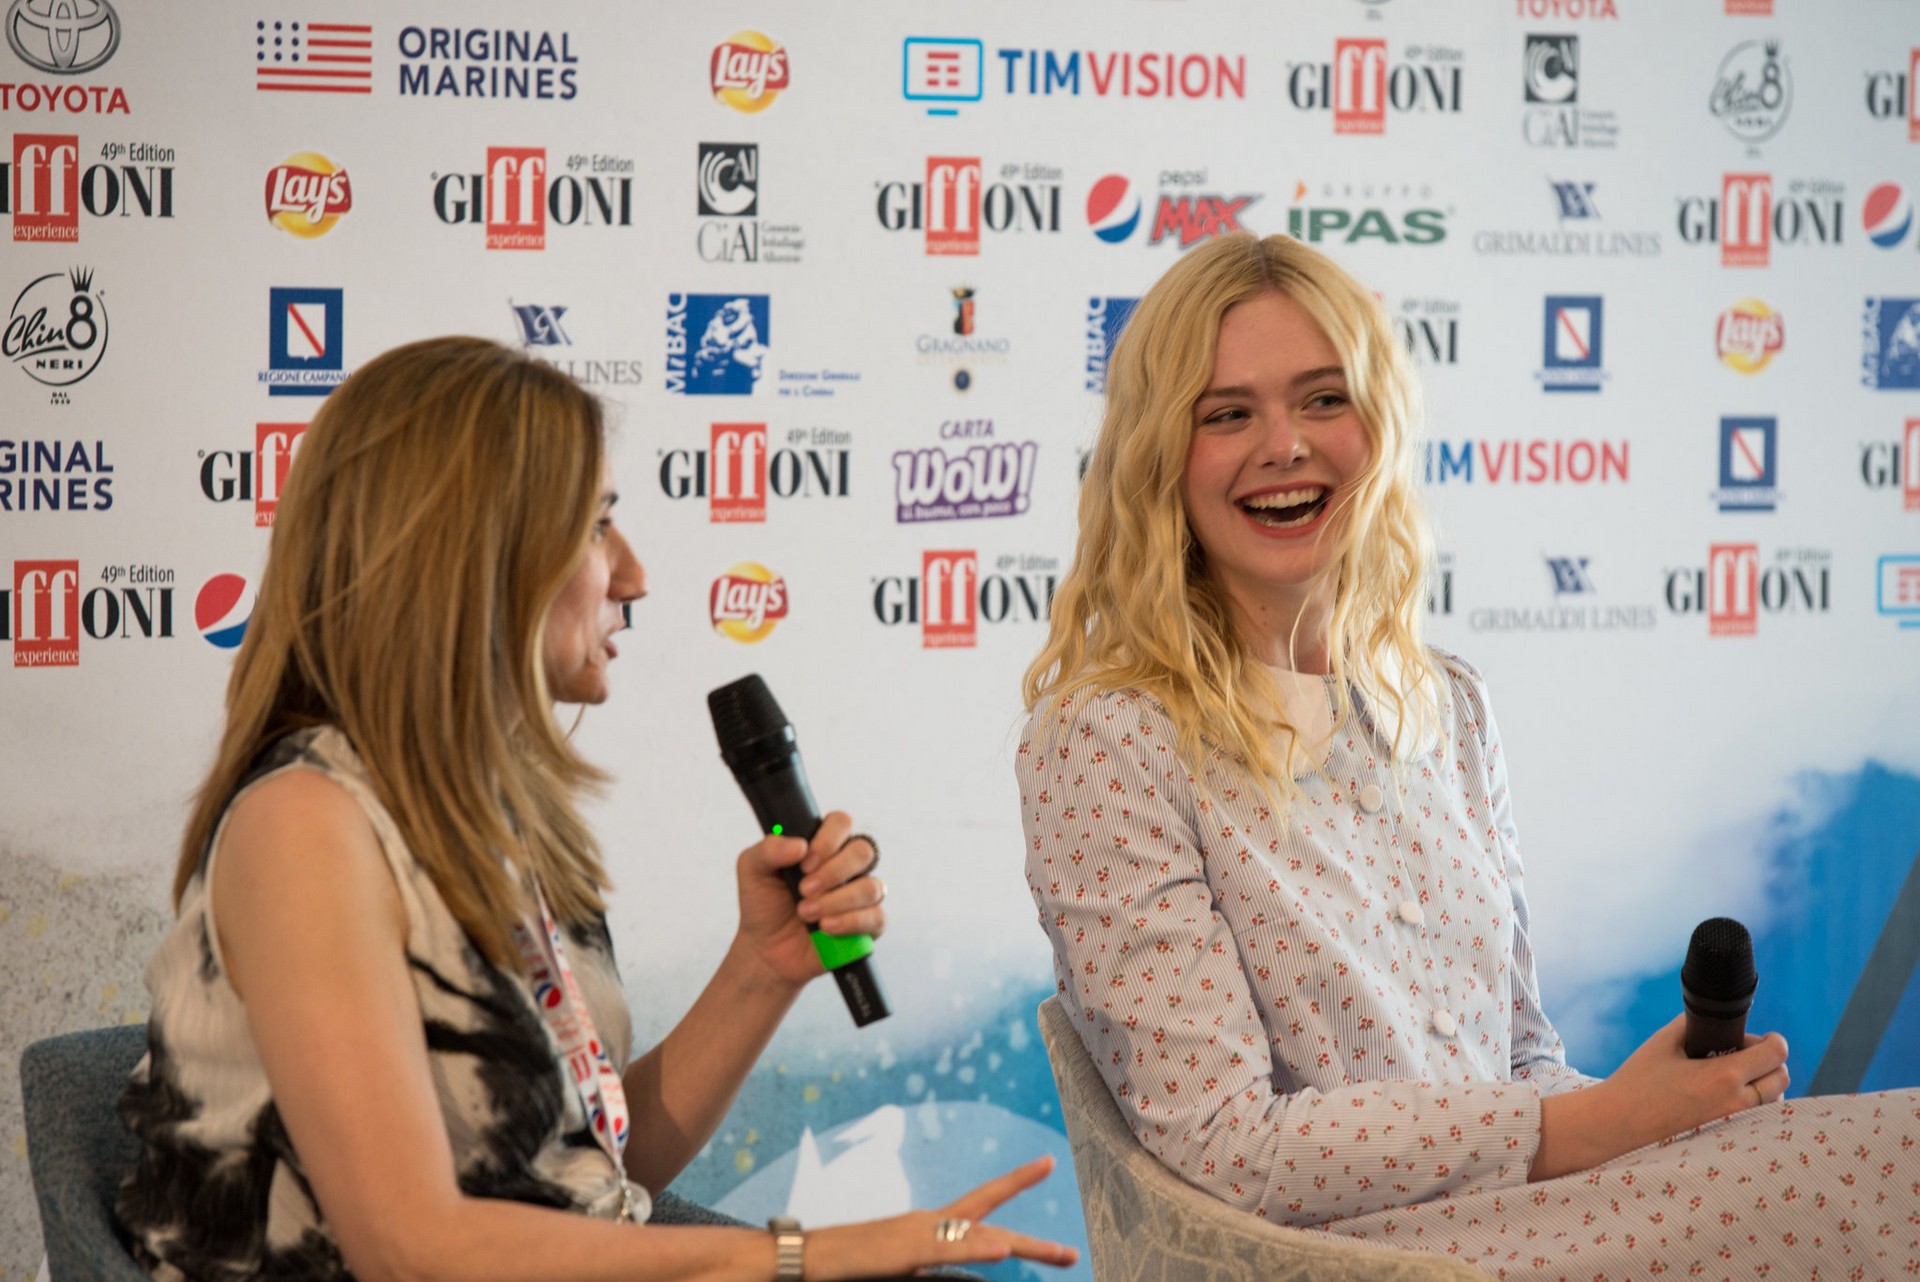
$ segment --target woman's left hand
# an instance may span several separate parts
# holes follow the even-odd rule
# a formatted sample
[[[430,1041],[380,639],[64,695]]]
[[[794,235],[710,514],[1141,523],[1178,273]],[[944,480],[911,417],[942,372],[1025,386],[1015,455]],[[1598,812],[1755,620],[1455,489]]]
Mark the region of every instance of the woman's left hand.
[[[851,837],[852,820],[843,812],[829,812],[810,841],[770,835],[742,852],[736,864],[740,906],[739,944],[744,945],[779,979],[799,986],[825,972],[809,936],[815,928],[834,935],[881,935],[885,927],[885,884],[870,874],[879,854],[867,836]],[[800,870],[801,900],[795,902],[781,875],[781,869],[795,866]]]

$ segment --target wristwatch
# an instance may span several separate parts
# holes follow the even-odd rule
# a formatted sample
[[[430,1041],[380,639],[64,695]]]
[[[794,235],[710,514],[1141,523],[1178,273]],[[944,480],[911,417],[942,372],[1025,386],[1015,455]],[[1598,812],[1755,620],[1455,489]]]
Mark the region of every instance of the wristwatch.
[[[775,1216],[768,1219],[768,1231],[774,1235],[776,1247],[776,1263],[775,1282],[803,1282],[803,1253],[805,1237],[801,1224],[793,1217]]]

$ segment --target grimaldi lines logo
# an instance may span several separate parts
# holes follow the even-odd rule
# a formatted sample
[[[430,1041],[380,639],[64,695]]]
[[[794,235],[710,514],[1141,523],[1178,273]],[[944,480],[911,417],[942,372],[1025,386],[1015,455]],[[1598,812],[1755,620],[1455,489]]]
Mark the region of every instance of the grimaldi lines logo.
[[[104,289],[96,289],[91,267],[76,267],[64,272],[46,273],[31,280],[14,299],[0,341],[0,354],[34,381],[53,388],[52,404],[70,404],[68,389],[92,374],[100,366],[108,346],[109,328]]]
[[[110,0],[14,0],[5,8],[5,40],[15,56],[42,77],[21,82],[0,82],[0,111],[18,111],[24,114],[130,114],[130,104],[122,87],[81,83],[71,78],[96,72],[115,56],[121,42],[122,24]]]
[[[752,114],[766,110],[791,86],[788,50],[771,37],[757,30],[743,29],[732,34],[714,48],[710,60],[710,85],[716,101],[743,113]]]
[[[1247,55],[1190,52],[997,47],[990,61],[983,41],[977,38],[910,36],[902,44],[902,96],[906,101],[925,104],[928,115],[956,115],[961,108],[980,101],[989,82],[1006,97],[1225,100],[1246,98]]]
[[[268,171],[264,193],[267,218],[274,227],[303,239],[315,239],[328,233],[353,206],[351,182],[346,169],[318,152],[304,151],[293,153]]]
[[[406,26],[398,32],[399,96],[538,101],[572,101],[580,94],[580,58],[569,31],[468,27]]]
[[[1765,556],[1757,542],[1710,543],[1706,564],[1664,570],[1664,602],[1669,612],[1679,615],[1706,614],[1710,637],[1749,636],[1757,634],[1762,618],[1811,618],[1829,613],[1831,600],[1831,554],[1828,550],[1803,547],[1782,547]]]
[[[674,294],[668,295],[665,379],[667,393],[686,395],[752,395],[766,370],[771,335],[769,295],[763,294]]]
[[[290,468],[306,432],[307,424],[296,422],[256,422],[252,450],[215,449],[199,451],[199,486],[205,500],[218,504],[239,502],[251,505],[255,528],[271,528]]]
[[[1743,374],[1754,374],[1764,370],[1784,347],[1784,317],[1763,301],[1752,297],[1739,301],[1720,313],[1715,326],[1715,349],[1719,358],[1727,367]]]
[[[1331,112],[1336,135],[1380,135],[1386,132],[1389,113],[1455,116],[1461,111],[1464,55],[1460,49],[1435,45],[1409,45],[1398,62],[1390,57],[1387,40],[1379,38],[1336,38],[1331,62],[1291,62],[1287,69],[1287,95],[1294,109]]]
[[[585,387],[596,388],[638,385],[642,382],[643,366],[639,357],[610,355],[591,349],[577,349],[566,319],[570,307],[562,304],[518,304],[509,299],[509,308],[513,315],[522,345],[529,354],[562,371]]]
[[[743,561],[733,565],[714,580],[710,592],[710,620],[715,633],[745,645],[757,643],[770,636],[779,622],[788,616],[790,608],[789,588],[783,577],[759,562]]]
[[[1610,599],[1600,586],[1605,576],[1595,573],[1591,555],[1563,554],[1542,557],[1545,573],[1538,582],[1552,593],[1537,590],[1528,599],[1504,604],[1477,606],[1467,611],[1467,623],[1472,631],[1556,635],[1649,631],[1657,626],[1658,610],[1653,603],[1623,603]],[[1449,582],[1446,590],[1449,604],[1452,590]],[[1435,603],[1430,593],[1430,611]]]
[[[1686,196],[1678,201],[1677,231],[1683,244],[1719,244],[1722,267],[1767,267],[1775,243],[1786,247],[1837,246],[1842,242],[1844,187],[1838,181],[1794,179],[1781,188],[1769,172],[1724,173],[1719,197]]]
[[[927,256],[979,255],[983,233],[1059,233],[1061,226],[1062,170],[1049,164],[1001,164],[994,182],[986,182],[980,156],[928,156],[923,179],[876,182],[876,220],[885,231],[921,233]]]
[[[1860,474],[1863,484],[1871,491],[1893,490],[1899,492],[1903,510],[1920,514],[1920,417],[1906,419],[1899,439],[1864,442],[1860,448]]]
[[[1089,299],[1085,327],[1085,356],[1084,387],[1089,394],[1101,395],[1105,394],[1107,372],[1118,337],[1140,300],[1136,297],[1108,297],[1094,296]]]
[[[1905,68],[1898,71],[1880,70],[1867,72],[1865,102],[1869,117],[1875,120],[1889,120],[1904,121],[1909,142],[1920,143],[1920,46],[1908,50]]]
[[[779,448],[771,449],[766,423],[715,423],[710,426],[707,448],[659,450],[658,480],[662,494],[669,500],[706,499],[709,524],[765,523],[770,496],[783,501],[801,499],[846,499],[850,493],[852,433],[825,427],[788,429]]]
[[[1176,239],[1181,250],[1215,236],[1245,230],[1240,220],[1250,206],[1260,199],[1259,193],[1232,193],[1214,188],[1206,170],[1159,170],[1157,203],[1144,244],[1153,245]],[[1111,173],[1096,180],[1086,199],[1086,219],[1095,237],[1108,244],[1125,243],[1141,224],[1142,200],[1129,177]]]
[[[488,146],[484,172],[432,172],[432,208],[444,225],[483,225],[487,250],[544,250],[549,228],[631,228],[634,166],[630,157],[578,152],[565,155],[562,172],[551,172],[545,147]]]
[[[875,576],[871,603],[876,620],[883,626],[917,625],[923,649],[975,648],[981,625],[1042,624],[1049,620],[1059,574],[1058,557],[1003,553],[984,574],[975,549],[924,551],[918,574]]]
[[[1474,253],[1506,256],[1655,258],[1662,250],[1657,230],[1617,230],[1606,226],[1597,182],[1591,180],[1548,178],[1547,187],[1557,217],[1554,224],[1508,229],[1484,229],[1473,234]]]
[[[75,667],[81,663],[82,637],[97,641],[173,638],[174,634],[174,570],[141,563],[102,565],[98,584],[85,585],[78,559],[20,559],[12,561],[11,588],[0,588],[0,640],[11,641],[14,667]]]
[[[100,146],[97,160],[83,167],[81,142],[78,134],[14,133],[10,161],[0,161],[0,213],[11,214],[15,242],[78,242],[82,211],[94,218],[116,217],[171,220],[174,216],[174,150],[153,144],[110,142]]]
[[[0,439],[0,512],[104,511],[112,507],[116,465],[106,459],[104,440],[68,439]]]
[[[942,444],[897,451],[893,456],[896,520],[899,524],[984,517],[1000,517],[1023,514],[1029,509],[1039,447],[1037,441],[999,441],[991,418],[943,420],[937,431]]]

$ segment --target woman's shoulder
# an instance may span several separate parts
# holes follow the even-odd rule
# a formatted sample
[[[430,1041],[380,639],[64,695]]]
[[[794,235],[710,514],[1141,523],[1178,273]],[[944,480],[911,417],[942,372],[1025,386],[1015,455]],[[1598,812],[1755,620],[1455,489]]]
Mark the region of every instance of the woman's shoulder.
[[[1172,725],[1166,705],[1154,695],[1139,688],[1123,687],[1085,687],[1068,693],[1041,698],[1029,711],[1023,739],[1042,739],[1074,727],[1080,727],[1082,732],[1136,719],[1155,726]]]

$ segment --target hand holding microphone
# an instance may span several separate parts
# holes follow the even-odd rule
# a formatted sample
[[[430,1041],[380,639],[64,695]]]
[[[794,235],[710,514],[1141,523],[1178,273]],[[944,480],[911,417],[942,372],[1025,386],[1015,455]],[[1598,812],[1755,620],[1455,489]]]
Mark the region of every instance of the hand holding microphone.
[[[1758,984],[1750,936],[1744,925],[1730,918],[1718,917],[1704,921],[1694,930],[1680,975],[1685,1017],[1684,1047],[1688,1058],[1714,1058],[1744,1047],[1746,1019]]]

